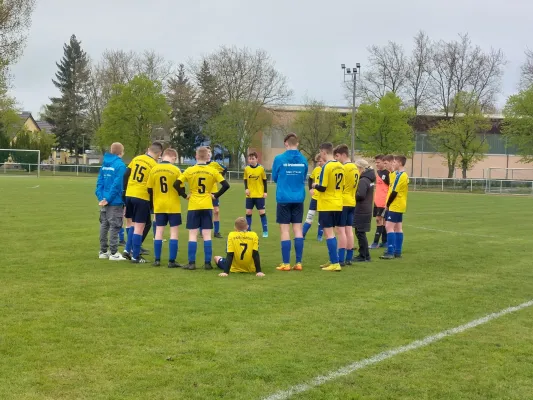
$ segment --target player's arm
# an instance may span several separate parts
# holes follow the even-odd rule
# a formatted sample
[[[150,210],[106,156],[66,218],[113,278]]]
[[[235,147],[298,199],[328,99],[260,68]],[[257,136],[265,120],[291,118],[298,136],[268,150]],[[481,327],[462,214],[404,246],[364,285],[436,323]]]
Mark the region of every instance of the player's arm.
[[[319,183],[317,184],[313,184],[313,188],[319,191],[320,192],[325,192],[328,184],[329,172],[329,164],[324,166],[320,174]]]
[[[369,182],[367,179],[363,179],[361,180],[360,180],[357,186],[356,195],[356,201],[359,202],[364,200],[367,196],[369,186]]]
[[[123,178],[125,167],[126,166],[122,165],[115,171],[115,176],[109,192],[104,192],[104,198],[107,200],[115,198],[118,196],[122,196],[123,186]]]
[[[313,178],[311,174],[308,179],[308,188],[310,192],[313,188],[314,179]]]
[[[261,269],[260,256],[258,250],[253,250],[252,255],[253,260],[255,265],[256,270],[256,274],[262,273]]]
[[[230,187],[229,183],[225,180],[224,180],[220,182],[220,183],[222,187],[220,188],[218,192],[212,194],[212,196],[216,199],[217,199],[223,195]]]
[[[103,172],[101,168],[97,179],[95,194],[98,200],[98,201],[102,201],[104,199],[104,195],[103,191],[104,187],[104,181]]]
[[[390,173],[387,171],[385,175],[385,179],[383,179],[384,183],[386,183],[389,187],[390,183]]]
[[[188,198],[188,196],[186,192],[184,185],[183,187],[183,183],[179,178],[174,182],[173,187],[178,193],[180,196],[186,199]]]
[[[272,179],[274,183],[277,183],[278,179],[278,174],[279,174],[278,170],[279,166],[278,168],[279,160],[278,162],[278,157],[277,155],[274,159],[274,162],[272,168]]]
[[[129,167],[127,167],[123,177],[123,196],[124,198],[127,189],[129,178],[131,174],[131,168]]]
[[[234,255],[234,253],[232,252],[227,252],[225,268],[224,269],[224,273],[229,274],[233,259]]]
[[[390,205],[393,203],[396,198],[398,194],[398,192],[402,190],[405,184],[405,179],[401,179],[403,178],[402,176],[399,180],[398,184],[394,187],[393,187],[386,204],[386,208],[390,208]]]

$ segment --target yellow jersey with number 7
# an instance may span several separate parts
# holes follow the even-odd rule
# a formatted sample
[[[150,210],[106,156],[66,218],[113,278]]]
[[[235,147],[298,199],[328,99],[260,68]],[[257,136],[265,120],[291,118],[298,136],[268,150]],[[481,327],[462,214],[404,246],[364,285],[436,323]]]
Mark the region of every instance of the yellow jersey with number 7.
[[[258,252],[258,235],[254,232],[232,232],[228,235],[227,252],[233,252],[234,254],[232,264],[230,268],[230,272],[256,272],[255,264],[252,257],[254,250]]]

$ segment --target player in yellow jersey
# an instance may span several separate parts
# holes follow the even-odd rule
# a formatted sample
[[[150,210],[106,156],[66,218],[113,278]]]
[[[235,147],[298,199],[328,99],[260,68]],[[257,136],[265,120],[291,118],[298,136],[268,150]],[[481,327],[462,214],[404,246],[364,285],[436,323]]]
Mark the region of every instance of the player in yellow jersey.
[[[125,202],[126,206],[125,215],[127,221],[128,233],[128,238],[123,256],[129,259],[134,263],[144,263],[147,261],[140,256],[141,248],[142,243],[148,232],[151,225],[151,209],[150,198],[147,188],[147,184],[150,173],[153,167],[157,164],[157,160],[162,152],[162,146],[160,142],[155,142],[148,148],[147,153],[136,157],[131,161],[126,170],[124,177],[124,184],[126,200]]]
[[[402,155],[394,157],[393,167],[395,172],[390,175],[391,184],[386,205],[386,222],[385,226],[387,231],[387,251],[379,258],[388,260],[397,258],[401,258],[402,254],[403,238],[402,221],[403,223],[403,214],[406,212],[409,179],[406,170],[405,172],[406,157]]]
[[[204,242],[204,247],[205,263],[204,268],[208,270],[212,269],[211,261],[212,255],[212,250],[211,231],[213,227],[213,221],[212,217],[213,207],[213,200],[217,199],[225,192],[229,189],[229,185],[222,175],[206,164],[209,157],[209,150],[205,147],[199,147],[196,152],[196,156],[197,164],[186,169],[178,178],[176,182],[176,188],[181,196],[189,200],[186,226],[189,231],[188,254],[188,264],[182,268],[192,270],[196,269],[196,263],[197,241],[198,230],[201,229]],[[216,183],[220,183],[222,187],[218,192],[211,192]],[[190,195],[186,194],[185,189],[182,184],[188,183]]]
[[[339,162],[334,159],[332,143],[324,143],[320,145],[320,153],[325,162],[321,172],[318,184],[313,184],[313,189],[320,191],[318,199],[317,206],[319,214],[319,222],[322,226],[327,239],[327,244],[330,262],[320,266],[327,271],[341,271],[341,266],[339,265],[336,232],[340,239],[345,238],[344,229],[340,227],[343,205],[344,173],[344,166]],[[339,247],[347,248],[345,243],[339,242]]]
[[[213,200],[213,212],[214,234],[214,238],[223,238],[220,232],[220,203],[218,198]],[[220,163],[212,160],[212,150],[208,145],[207,149],[209,150],[209,159],[207,162],[208,165],[213,168],[218,172],[224,177],[227,171],[226,167]],[[212,189],[212,194],[218,191],[217,183],[215,183]]]
[[[339,229],[340,233],[339,237],[345,236],[339,242],[338,256],[341,267],[345,265],[351,265],[353,258],[355,241],[354,240],[353,228],[357,186],[359,181],[359,171],[356,165],[350,161],[350,153],[347,144],[341,144],[334,149],[334,155],[335,159],[344,165],[343,209],[339,225],[341,229]],[[344,239],[345,248],[341,247],[341,243]]]
[[[315,155],[315,164],[316,166],[311,173],[308,179],[309,192],[311,196],[311,200],[305,222],[303,226],[303,235],[305,239],[305,237],[312,225],[317,208],[317,203],[319,192],[312,188],[313,183],[318,183],[320,175],[324,162],[320,154]],[[318,224],[318,229],[317,240],[322,242],[323,232],[322,226]]]
[[[228,235],[226,259],[220,256],[215,256],[214,259],[217,266],[224,271],[218,275],[222,277],[227,277],[230,272],[239,273],[255,273],[259,278],[264,276],[261,270],[260,259],[258,245],[258,237],[256,233],[249,231],[249,227],[245,218],[239,217],[235,222],[235,231]]]
[[[166,225],[170,225],[169,257],[168,268],[177,268],[181,266],[176,263],[176,259],[178,250],[178,228],[182,223],[180,196],[174,186],[181,173],[180,169],[174,165],[178,155],[175,149],[167,148],[163,153],[161,162],[153,167],[148,180],[147,187],[152,200],[155,217],[155,226],[154,255],[155,259],[153,265],[160,266],[161,255],[163,242],[163,236]]]
[[[248,156],[248,160],[249,164],[245,167],[244,174],[244,183],[246,199],[245,203],[246,213],[246,220],[248,225],[248,229],[251,230],[253,208],[255,206],[259,213],[263,230],[263,238],[268,238],[268,226],[265,206],[267,195],[267,182],[266,173],[264,167],[258,163],[258,156],[256,152],[251,152]]]

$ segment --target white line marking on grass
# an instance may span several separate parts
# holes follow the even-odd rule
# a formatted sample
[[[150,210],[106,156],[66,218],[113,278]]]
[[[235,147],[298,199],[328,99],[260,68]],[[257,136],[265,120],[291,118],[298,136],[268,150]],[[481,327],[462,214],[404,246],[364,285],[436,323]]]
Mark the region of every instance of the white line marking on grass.
[[[470,232],[462,232],[443,230],[425,227],[416,226],[412,225],[404,225],[404,226],[417,229],[432,231],[443,233],[447,233],[459,235],[463,235],[479,237],[492,238],[498,238],[497,236],[487,235],[468,233]]]
[[[41,187],[39,186],[41,185],[37,185],[33,187],[28,187],[29,189],[33,189]]]
[[[407,345],[398,347],[378,354],[374,356],[355,362],[330,373],[329,374],[316,377],[306,383],[293,386],[286,390],[280,391],[264,398],[264,400],[285,400],[297,394],[305,392],[322,385],[332,380],[346,376],[356,371],[388,359],[400,354],[424,347],[441,340],[447,337],[455,335],[484,324],[508,314],[533,306],[533,299],[517,306],[510,307],[495,313],[489,314],[485,316],[454,328],[449,329],[423,339],[414,341]]]

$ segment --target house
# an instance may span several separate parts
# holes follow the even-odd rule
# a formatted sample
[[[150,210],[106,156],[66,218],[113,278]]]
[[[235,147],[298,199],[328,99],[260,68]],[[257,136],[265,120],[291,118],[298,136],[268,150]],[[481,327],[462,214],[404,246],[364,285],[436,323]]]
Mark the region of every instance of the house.
[[[20,118],[22,122],[22,126],[27,130],[31,132],[37,132],[41,131],[41,129],[39,125],[32,115],[31,112],[27,111],[22,111],[19,115]]]

